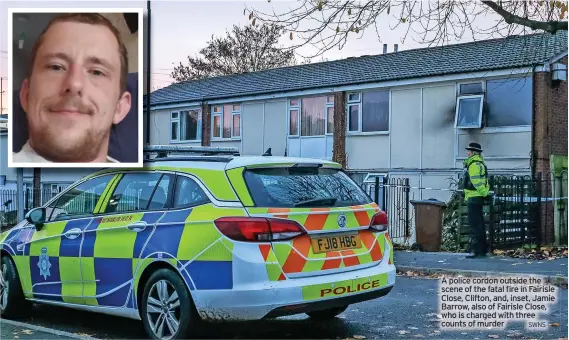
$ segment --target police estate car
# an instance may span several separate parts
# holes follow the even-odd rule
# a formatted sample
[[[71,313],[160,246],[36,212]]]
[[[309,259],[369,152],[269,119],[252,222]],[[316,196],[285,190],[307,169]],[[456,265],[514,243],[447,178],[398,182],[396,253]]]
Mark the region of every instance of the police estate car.
[[[302,313],[318,319],[332,318],[345,311],[348,305],[388,294],[395,282],[392,245],[387,232],[387,217],[360,187],[345,174],[338,163],[321,160],[285,157],[246,157],[231,154],[237,150],[201,148],[156,146],[151,150],[155,155],[140,169],[106,169],[93,174],[75,183],[41,207],[29,210],[24,221],[0,235],[1,266],[0,287],[1,317],[12,318],[24,314],[32,302],[50,304],[142,320],[148,335],[153,338],[185,338],[193,332],[202,320],[253,320]]]

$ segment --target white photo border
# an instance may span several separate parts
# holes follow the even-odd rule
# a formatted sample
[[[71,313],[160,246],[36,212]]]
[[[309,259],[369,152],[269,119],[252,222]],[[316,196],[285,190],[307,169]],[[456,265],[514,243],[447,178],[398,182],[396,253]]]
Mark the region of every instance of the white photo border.
[[[7,22],[8,28],[8,91],[8,149],[8,168],[119,168],[142,168],[144,163],[143,151],[144,137],[143,127],[144,113],[143,101],[144,65],[144,11],[145,9],[141,7],[123,8],[67,8],[62,7],[58,8],[8,8],[8,18]],[[12,118],[13,114],[13,46],[12,42],[13,32],[13,19],[14,15],[20,13],[129,13],[138,13],[138,78],[138,142],[138,162],[131,162],[117,163],[113,162],[95,163],[48,163],[50,162],[34,163],[27,162],[17,163],[13,163],[13,122]]]

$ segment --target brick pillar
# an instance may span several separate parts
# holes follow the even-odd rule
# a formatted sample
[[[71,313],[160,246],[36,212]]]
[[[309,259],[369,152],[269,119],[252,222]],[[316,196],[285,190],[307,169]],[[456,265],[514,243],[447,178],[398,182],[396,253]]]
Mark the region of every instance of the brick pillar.
[[[567,81],[559,82],[552,82],[552,72],[536,72],[533,76],[533,111],[532,156],[532,170],[534,177],[541,172],[541,194],[543,198],[553,197],[552,180],[550,165],[550,155],[554,154],[561,155],[567,155],[568,132],[567,127],[568,122],[567,101],[568,94],[567,89]],[[541,209],[540,234],[542,244],[554,243],[554,203],[546,201],[542,203]],[[559,61],[567,65],[567,56]]]
[[[204,146],[210,146],[211,144],[211,106],[206,102],[202,102],[201,108],[202,112],[202,128],[201,145]]]
[[[336,92],[334,95],[334,122],[333,145],[333,161],[341,164],[343,168],[347,168],[346,153],[346,126],[347,122],[346,111],[346,92]]]

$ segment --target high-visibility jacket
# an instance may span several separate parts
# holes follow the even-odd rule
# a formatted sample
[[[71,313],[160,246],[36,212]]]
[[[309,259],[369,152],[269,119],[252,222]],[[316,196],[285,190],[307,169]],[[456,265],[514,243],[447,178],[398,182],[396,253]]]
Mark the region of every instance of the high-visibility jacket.
[[[481,155],[475,154],[464,161],[463,187],[466,201],[472,197],[487,197],[490,189],[489,185],[487,168]]]

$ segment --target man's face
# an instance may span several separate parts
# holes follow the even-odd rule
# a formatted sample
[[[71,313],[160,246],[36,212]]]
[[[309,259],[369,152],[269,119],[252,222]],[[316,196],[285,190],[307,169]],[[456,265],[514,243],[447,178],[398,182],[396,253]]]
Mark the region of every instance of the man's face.
[[[129,93],[120,93],[120,82],[121,66],[118,42],[111,31],[104,26],[72,22],[61,22],[51,26],[44,36],[43,41],[37,52],[31,77],[23,82],[20,97],[22,105],[27,114],[30,143],[36,152],[47,159],[58,162],[84,162],[97,161],[104,162],[106,157],[111,126],[120,122],[129,111],[131,98]]]

